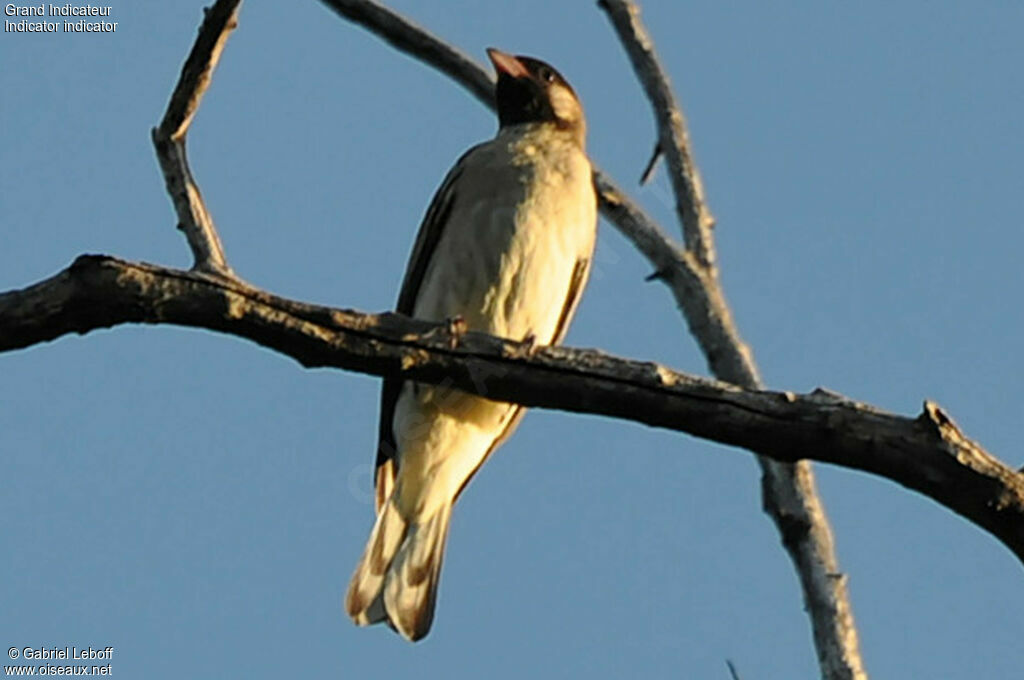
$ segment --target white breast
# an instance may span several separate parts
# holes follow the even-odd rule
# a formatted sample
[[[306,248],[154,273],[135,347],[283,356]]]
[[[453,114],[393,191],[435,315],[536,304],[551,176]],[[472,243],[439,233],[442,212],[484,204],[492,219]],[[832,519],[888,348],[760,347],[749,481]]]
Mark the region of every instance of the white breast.
[[[415,317],[441,321],[461,314],[469,328],[519,340],[532,333],[541,345],[552,341],[568,292],[576,260],[592,256],[596,224],[596,203],[593,192],[590,166],[584,153],[559,132],[542,128],[525,131],[514,129],[503,133],[465,159],[467,170],[459,180],[453,208],[424,277],[414,309]]]

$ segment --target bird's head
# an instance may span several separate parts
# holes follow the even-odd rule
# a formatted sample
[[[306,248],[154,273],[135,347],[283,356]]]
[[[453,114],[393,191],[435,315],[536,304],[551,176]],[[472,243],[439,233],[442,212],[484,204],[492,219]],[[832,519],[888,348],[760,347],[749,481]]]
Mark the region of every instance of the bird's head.
[[[487,53],[497,72],[496,101],[500,127],[504,127],[526,123],[551,123],[574,134],[582,147],[586,129],[583,111],[578,98],[572,88],[556,69],[540,60],[524,56],[514,56],[493,48],[488,48]]]

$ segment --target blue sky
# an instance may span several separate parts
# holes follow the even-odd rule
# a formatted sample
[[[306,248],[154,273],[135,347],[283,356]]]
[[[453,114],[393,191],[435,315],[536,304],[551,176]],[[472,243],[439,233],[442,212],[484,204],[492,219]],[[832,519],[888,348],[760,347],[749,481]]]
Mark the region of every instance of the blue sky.
[[[356,629],[342,613],[341,596],[373,520],[369,491],[379,381],[339,371],[311,370],[239,339],[172,327],[120,327],[0,356],[0,542],[0,641],[12,646],[114,646],[112,669],[121,677],[357,677],[375,673],[453,677],[727,677],[727,657],[746,679],[815,677],[817,670],[795,576],[759,501],[757,468],[748,454],[667,432],[600,418],[535,411],[475,479],[456,507],[434,630],[414,647],[384,629]],[[1024,8],[1014,3],[767,4],[648,1],[644,15],[687,112],[717,229],[723,280],[739,324],[770,386],[802,392],[820,385],[897,412],[916,415],[924,398],[936,399],[977,440],[1016,467],[1021,460],[1022,237]],[[391,307],[419,219],[442,176],[464,149],[494,133],[494,117],[449,81],[311,2],[248,3],[189,136],[191,163],[236,271],[255,284],[298,299],[375,311]],[[0,291],[23,286],[56,272],[85,251],[178,266],[190,265],[149,141],[196,31],[202,2],[115,4],[116,34],[0,34]],[[925,498],[863,473],[816,467],[850,585],[867,669],[877,678],[1013,677],[1024,663],[1022,566],[997,541]],[[557,66],[580,93],[589,115],[591,156],[625,186],[634,187],[655,139],[650,113],[606,19],[592,2],[424,3],[390,3],[483,61],[487,45],[541,57]],[[703,373],[707,370],[665,288],[643,280],[649,266],[613,228],[602,222],[594,275],[568,342]],[[666,179],[660,174],[636,196],[676,234]]]

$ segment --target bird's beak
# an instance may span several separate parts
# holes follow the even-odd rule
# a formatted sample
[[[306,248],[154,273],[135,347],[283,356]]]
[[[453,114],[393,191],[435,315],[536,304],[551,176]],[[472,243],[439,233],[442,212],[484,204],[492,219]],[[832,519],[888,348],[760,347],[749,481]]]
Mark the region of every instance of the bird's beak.
[[[514,56],[501,51],[495,48],[488,48],[486,51],[496,70],[499,76],[504,74],[514,78],[524,77],[530,75],[524,64]]]

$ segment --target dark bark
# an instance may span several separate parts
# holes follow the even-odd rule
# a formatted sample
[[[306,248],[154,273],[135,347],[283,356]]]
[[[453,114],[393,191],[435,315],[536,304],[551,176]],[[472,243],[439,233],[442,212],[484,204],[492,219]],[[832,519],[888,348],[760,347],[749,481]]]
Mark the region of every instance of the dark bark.
[[[1004,464],[965,436],[940,408],[929,401],[916,419],[895,415],[824,390],[805,395],[742,388],[677,372],[655,363],[618,358],[598,351],[559,347],[530,348],[523,344],[476,333],[453,335],[447,325],[422,322],[391,313],[373,314],[313,305],[278,297],[231,278],[129,262],[105,256],[85,255],[59,274],[27,288],[0,294],[0,352],[23,348],[66,335],[129,323],[170,324],[203,328],[245,338],[293,358],[306,367],[329,367],[440,384],[500,400],[531,406],[608,416],[673,430],[746,449],[785,463],[811,456],[816,460],[873,473],[924,494],[993,534],[1024,562],[1024,475]]]

